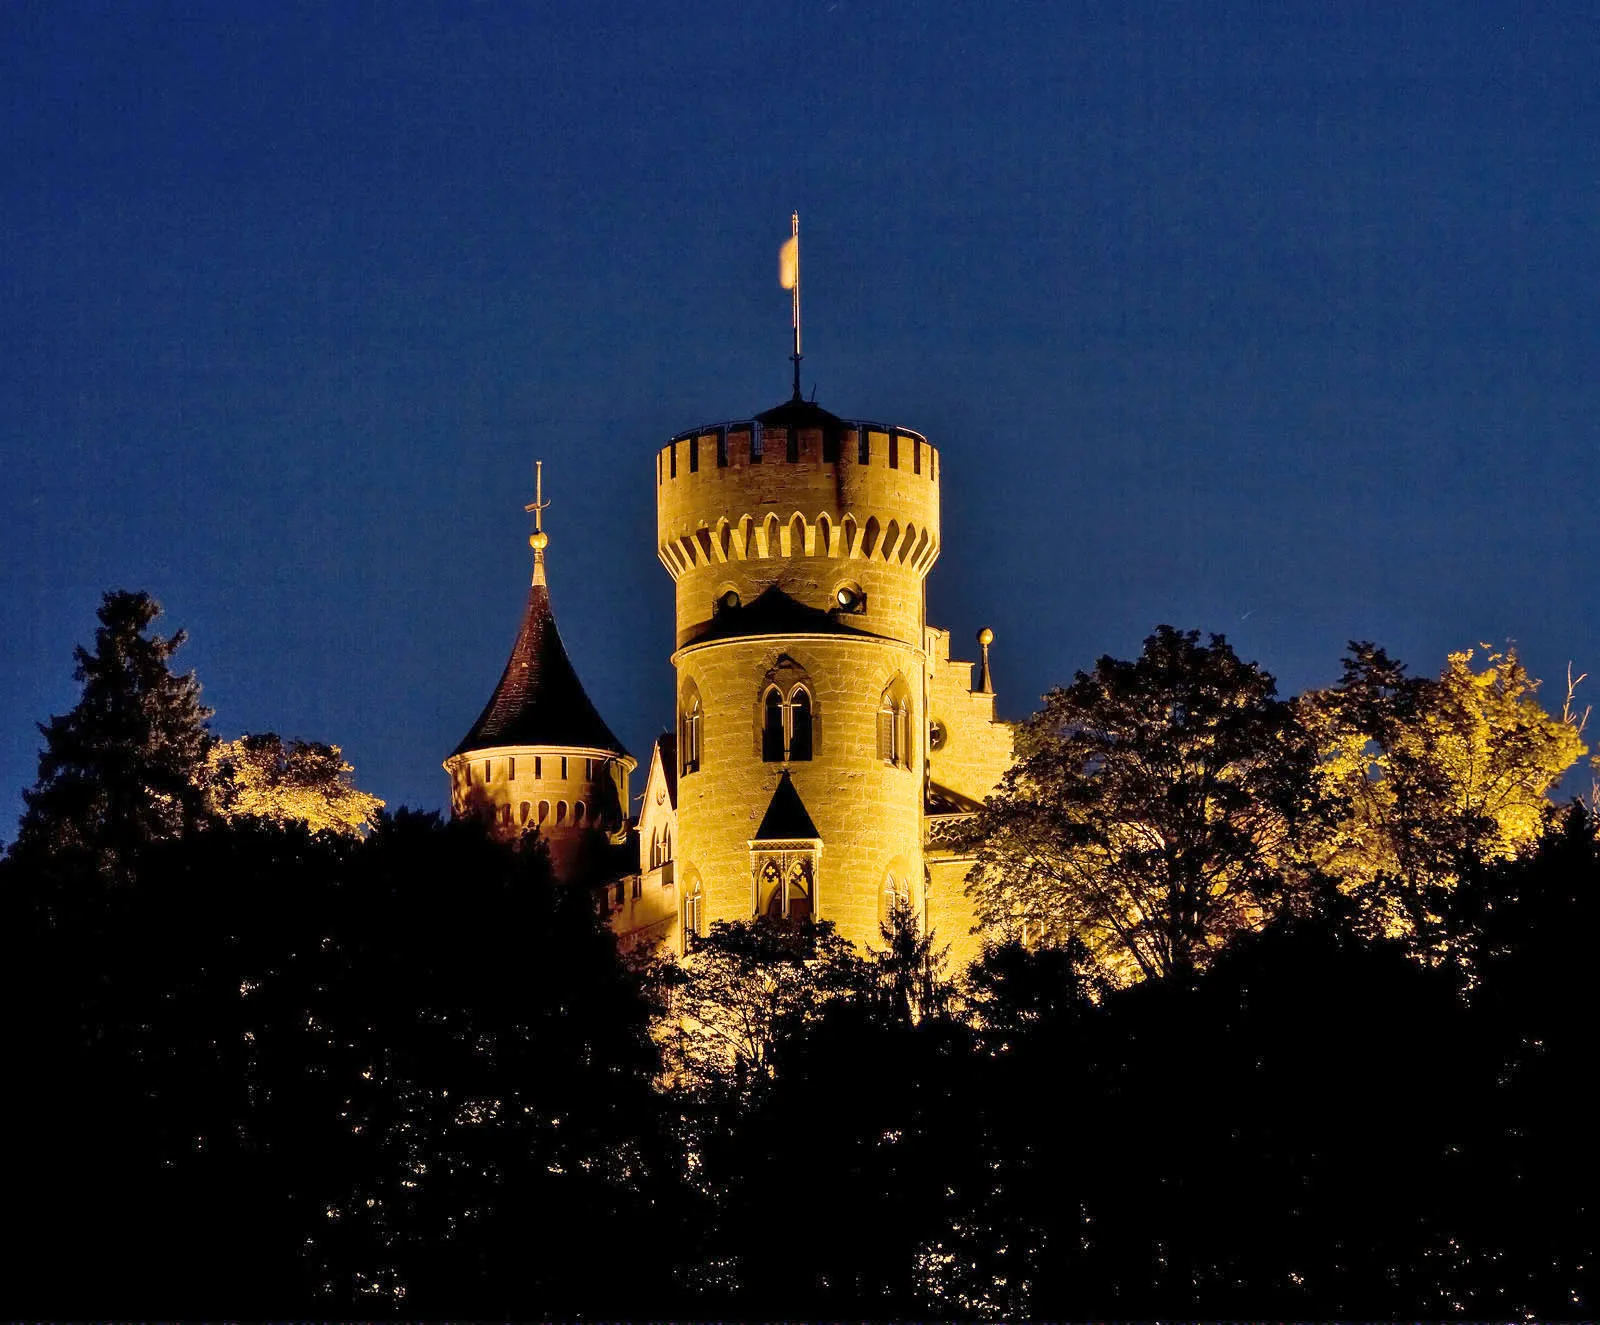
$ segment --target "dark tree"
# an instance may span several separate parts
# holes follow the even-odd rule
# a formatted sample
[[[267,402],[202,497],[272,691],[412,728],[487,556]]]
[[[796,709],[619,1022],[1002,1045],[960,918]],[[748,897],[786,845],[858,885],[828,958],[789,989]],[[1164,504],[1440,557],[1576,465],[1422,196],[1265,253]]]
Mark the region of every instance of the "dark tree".
[[[104,878],[113,879],[130,851],[144,843],[177,835],[206,817],[206,757],[211,741],[206,724],[212,712],[199,702],[200,686],[192,674],[174,675],[169,662],[187,638],[182,630],[167,638],[148,631],[162,610],[148,594],[117,591],[103,596],[93,651],[78,646],[74,676],[83,686],[77,706],[39,727],[45,739],[36,785],[24,793],[26,807],[16,848],[20,852],[80,861]]]

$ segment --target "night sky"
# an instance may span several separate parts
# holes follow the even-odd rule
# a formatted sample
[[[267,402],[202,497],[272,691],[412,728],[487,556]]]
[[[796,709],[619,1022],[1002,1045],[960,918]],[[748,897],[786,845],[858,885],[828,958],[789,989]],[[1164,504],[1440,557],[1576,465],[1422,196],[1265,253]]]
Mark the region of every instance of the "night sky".
[[[565,641],[594,701],[641,762],[671,713],[671,583],[654,556],[653,451],[673,432],[770,408],[788,394],[788,304],[775,268],[792,209],[802,214],[808,392],[837,413],[916,427],[943,450],[944,552],[930,579],[929,614],[970,658],[976,629],[990,624],[1002,714],[1017,718],[1102,653],[1131,657],[1157,622],[1224,633],[1292,692],[1334,680],[1346,640],[1368,637],[1430,674],[1451,648],[1515,639],[1555,705],[1568,661],[1600,675],[1600,540],[1594,529],[1600,346],[1600,16],[1590,4],[1004,4],[96,4],[11,0],[0,8],[0,566],[0,837],[35,774],[38,720],[72,706],[71,647],[90,638],[103,589],[146,588],[164,604],[225,736],[264,730],[342,744],[362,785],[396,805],[443,805],[445,756],[477,716],[506,662],[526,589],[533,460],[545,460],[552,597]]]

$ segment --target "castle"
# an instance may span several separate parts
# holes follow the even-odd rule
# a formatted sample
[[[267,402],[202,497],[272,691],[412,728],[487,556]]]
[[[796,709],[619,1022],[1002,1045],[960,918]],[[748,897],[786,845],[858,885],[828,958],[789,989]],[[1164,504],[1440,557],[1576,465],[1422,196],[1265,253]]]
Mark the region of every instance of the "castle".
[[[951,659],[949,633],[926,623],[925,580],[940,553],[940,453],[913,430],[839,417],[800,397],[797,297],[795,393],[789,401],[752,418],[680,432],[654,455],[658,555],[675,589],[675,730],[653,745],[638,813],[631,813],[630,779],[636,765],[587,696],[559,639],[548,593],[542,492],[535,498],[532,584],[510,662],[481,716],[447,760],[453,814],[486,816],[508,838],[538,828],[560,877],[594,885],[621,940],[682,954],[712,921],[769,916],[826,918],[860,947],[879,941],[879,925],[898,898],[960,963],[975,955],[971,904],[964,891],[970,860],[951,844],[952,831],[992,791],[1012,758],[1012,726],[997,719],[984,629],[980,665]]]

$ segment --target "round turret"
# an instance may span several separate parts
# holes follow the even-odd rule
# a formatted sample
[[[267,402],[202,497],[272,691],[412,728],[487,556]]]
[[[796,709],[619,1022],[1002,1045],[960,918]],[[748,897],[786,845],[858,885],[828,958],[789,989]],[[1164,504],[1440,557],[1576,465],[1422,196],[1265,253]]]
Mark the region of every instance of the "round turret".
[[[798,398],[755,418],[681,433],[657,453],[658,554],[675,582],[678,695],[678,860],[685,915],[705,922],[767,914],[816,914],[832,920],[852,940],[871,943],[893,898],[920,903],[923,888],[922,829],[926,767],[925,577],[940,552],[939,456],[922,435],[909,429],[845,420]]]

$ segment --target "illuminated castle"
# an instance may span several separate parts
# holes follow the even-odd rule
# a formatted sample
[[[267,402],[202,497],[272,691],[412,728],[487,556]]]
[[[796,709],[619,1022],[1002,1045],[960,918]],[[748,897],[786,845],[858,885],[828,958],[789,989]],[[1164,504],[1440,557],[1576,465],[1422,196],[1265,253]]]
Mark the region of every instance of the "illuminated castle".
[[[841,418],[799,396],[798,299],[794,398],[756,417],[681,432],[656,453],[657,548],[675,589],[675,732],[653,748],[640,809],[628,824],[628,779],[634,765],[582,690],[556,632],[545,584],[543,528],[534,533],[534,582],[511,662],[482,717],[448,760],[454,812],[487,814],[507,836],[538,826],[562,874],[597,883],[619,935],[681,952],[714,920],[816,915],[859,944],[873,943],[890,905],[902,898],[959,960],[972,953],[971,907],[963,892],[970,860],[942,843],[991,791],[1012,758],[1012,728],[995,717],[985,629],[981,667],[951,659],[949,633],[926,624],[925,579],[940,553],[940,454],[922,435],[906,428]],[[626,872],[594,873],[631,830],[639,855]]]

